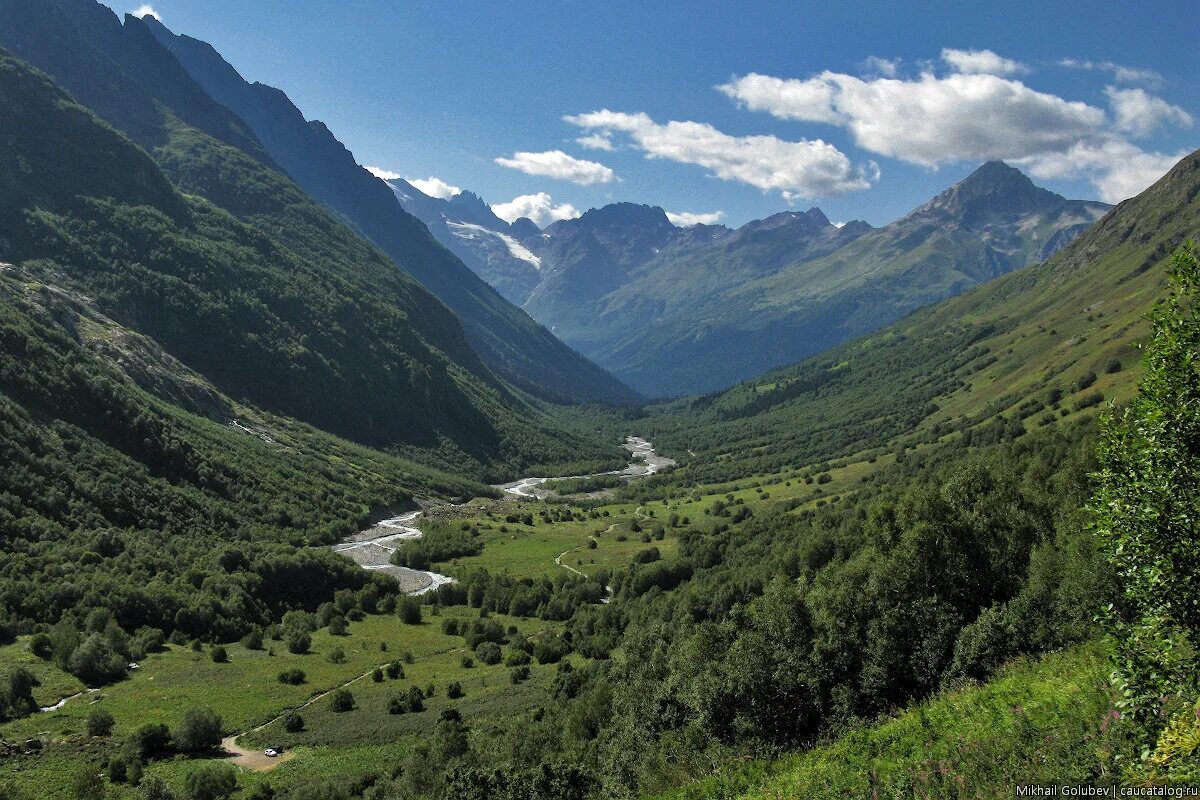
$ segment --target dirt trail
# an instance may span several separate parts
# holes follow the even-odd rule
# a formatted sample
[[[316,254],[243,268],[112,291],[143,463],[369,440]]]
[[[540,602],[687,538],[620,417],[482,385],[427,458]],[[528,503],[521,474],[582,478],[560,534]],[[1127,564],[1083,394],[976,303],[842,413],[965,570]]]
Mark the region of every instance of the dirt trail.
[[[234,734],[224,738],[221,743],[222,749],[231,754],[224,759],[239,767],[258,772],[268,771],[296,757],[295,751],[289,750],[276,757],[267,757],[262,750],[251,750],[238,745],[236,740],[242,736],[260,731],[280,720],[292,711],[299,711],[330,695],[335,691],[346,687],[365,678],[373,673],[375,669],[383,669],[387,664],[381,664],[339,685],[313,696],[299,706],[285,711],[264,723],[247,731]]]

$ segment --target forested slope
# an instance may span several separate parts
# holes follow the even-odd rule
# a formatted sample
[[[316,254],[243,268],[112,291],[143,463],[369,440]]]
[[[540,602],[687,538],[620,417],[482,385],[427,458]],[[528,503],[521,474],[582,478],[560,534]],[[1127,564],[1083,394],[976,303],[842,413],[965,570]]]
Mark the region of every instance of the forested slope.
[[[34,106],[16,106],[6,121],[15,136],[11,156],[25,159],[24,173],[12,173],[8,208],[16,222],[24,208],[38,207],[53,236],[37,234],[29,217],[9,233],[7,260],[46,258],[72,261],[66,272],[75,285],[93,293],[105,312],[151,337],[235,397],[365,443],[446,451],[439,459],[478,471],[485,464],[539,462],[556,458],[555,442],[572,434],[542,438],[539,429],[555,428],[555,423],[495,377],[477,357],[456,317],[416,282],[315,203],[279,171],[183,121],[62,21],[48,8],[45,20],[22,41],[27,51],[53,53],[61,43],[78,59],[90,54],[91,62],[74,70],[73,62],[55,68],[97,99],[113,119],[135,114],[161,166],[178,186],[223,206],[179,196],[150,160],[130,145],[99,155],[115,138],[75,127],[40,136],[59,120],[31,118]],[[80,195],[119,198],[124,206],[146,206],[159,213],[131,213],[106,202],[78,203]],[[575,441],[583,450],[557,450],[568,459],[607,456],[606,451]],[[135,176],[154,175],[150,192],[139,196]],[[174,78],[183,88],[194,83],[180,69]],[[171,56],[151,39],[148,44],[169,60]],[[31,169],[45,170],[33,184]],[[75,215],[90,222],[72,225]],[[501,428],[523,433],[507,437]]]
[[[690,470],[662,480],[705,480],[774,471],[865,451],[879,453],[964,431],[979,441],[992,441],[1043,425],[1107,397],[1126,397],[1132,385],[1129,369],[1137,360],[1133,345],[1146,331],[1143,317],[1164,292],[1165,264],[1174,248],[1200,231],[1200,154],[1191,154],[1142,194],[1117,206],[1057,256],[920,311],[879,332],[725,391],[651,408],[643,424],[646,432],[675,453],[695,452]]]

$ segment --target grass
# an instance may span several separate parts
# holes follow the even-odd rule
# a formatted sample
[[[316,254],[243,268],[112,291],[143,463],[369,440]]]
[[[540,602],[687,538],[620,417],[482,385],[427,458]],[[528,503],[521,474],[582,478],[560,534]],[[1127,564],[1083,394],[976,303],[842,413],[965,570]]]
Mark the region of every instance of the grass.
[[[935,800],[942,798],[1012,798],[1017,782],[1109,783],[1114,778],[1104,772],[1110,737],[1117,734],[1104,723],[1113,701],[1105,678],[1107,655],[1104,646],[1094,643],[1031,660],[1018,660],[989,683],[947,692],[896,716],[850,732],[826,744],[774,761],[753,761],[659,796],[659,800],[771,800],[780,798],[913,797]]]
[[[28,638],[24,638],[15,643],[0,647],[0,682],[6,681],[11,672],[20,667],[24,667],[36,677],[41,685],[33,689],[33,696],[40,706],[44,707],[53,705],[64,698],[83,691],[85,687],[77,678],[59,669],[51,662],[38,658],[29,650]]]
[[[355,711],[334,715],[324,697],[302,710],[307,732],[284,736],[278,724],[246,737],[243,744],[281,743],[300,746],[299,757],[269,774],[272,783],[298,783],[313,775],[364,774],[374,765],[392,764],[412,746],[415,734],[431,729],[441,709],[453,704],[469,722],[507,719],[530,710],[553,677],[553,667],[533,665],[530,680],[514,691],[504,665],[462,668],[463,638],[442,633],[441,620],[447,617],[475,618],[475,611],[466,607],[443,608],[436,618],[427,606],[423,624],[407,626],[394,616],[369,616],[350,625],[348,636],[336,637],[323,630],[313,635],[312,653],[291,655],[281,643],[268,640],[265,646],[274,650],[253,651],[236,644],[227,645],[229,663],[215,664],[207,647],[202,653],[174,645],[147,657],[129,679],[67,702],[63,708],[0,725],[0,740],[18,743],[35,737],[46,743],[41,753],[9,759],[2,773],[36,797],[66,797],[72,773],[81,764],[101,765],[124,735],[147,723],[163,722],[174,728],[188,708],[208,706],[222,716],[226,733],[247,731],[320,694],[359,677],[350,687],[359,705]],[[0,674],[20,664],[28,665],[43,682],[36,697],[44,705],[79,690],[78,681],[28,652],[26,637],[0,650]],[[387,715],[387,697],[412,685],[437,687],[422,714]],[[95,739],[85,736],[87,714],[95,709],[105,709],[117,720],[112,739]],[[412,663],[404,663],[405,679],[375,684],[368,673],[376,666],[402,658],[406,651],[412,653]],[[150,769],[179,786],[197,762],[180,759],[150,765]],[[505,628],[513,626],[534,637],[551,623],[492,615]],[[297,687],[278,682],[278,672],[293,668],[305,670],[307,682]],[[460,681],[466,696],[452,701],[445,694],[450,681]],[[328,655],[340,646],[346,659],[334,664]],[[263,779],[246,774],[247,786]],[[134,796],[117,787],[116,797]]]

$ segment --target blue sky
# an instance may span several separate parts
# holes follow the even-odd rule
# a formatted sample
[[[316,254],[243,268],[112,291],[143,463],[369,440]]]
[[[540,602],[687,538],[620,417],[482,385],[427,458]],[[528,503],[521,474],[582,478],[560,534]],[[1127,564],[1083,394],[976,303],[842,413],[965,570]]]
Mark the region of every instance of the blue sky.
[[[1200,146],[1200,58],[1193,44],[1200,29],[1192,2],[982,3],[875,3],[419,2],[280,0],[156,0],[150,5],[169,28],[212,43],[245,77],[283,88],[308,117],[324,120],[364,165],[473,190],[508,212],[541,213],[540,221],[621,199],[664,206],[669,212],[715,214],[731,226],[790,207],[818,205],[834,220],[863,219],[877,225],[892,221],[993,156],[1018,164],[1040,184],[1072,197],[1119,200],[1154,180],[1176,156]],[[114,2],[114,10],[132,13],[143,4]]]

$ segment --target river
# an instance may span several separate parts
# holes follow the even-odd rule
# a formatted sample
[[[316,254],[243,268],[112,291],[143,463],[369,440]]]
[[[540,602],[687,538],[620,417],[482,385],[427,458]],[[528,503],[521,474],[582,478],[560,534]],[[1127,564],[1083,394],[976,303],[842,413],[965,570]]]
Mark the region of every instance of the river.
[[[351,559],[364,569],[381,572],[395,578],[404,592],[417,595],[435,590],[440,586],[454,581],[451,577],[430,571],[416,570],[391,564],[391,556],[403,542],[421,538],[422,532],[416,525],[423,512],[416,510],[382,520],[334,545],[333,550]],[[640,437],[631,436],[626,438],[624,446],[631,454],[631,462],[623,469],[589,475],[546,477],[529,477],[492,487],[510,495],[524,499],[542,499],[554,495],[552,491],[541,488],[546,482],[563,478],[587,478],[605,475],[617,475],[629,480],[647,477],[675,464],[674,460],[658,455],[650,442]]]

